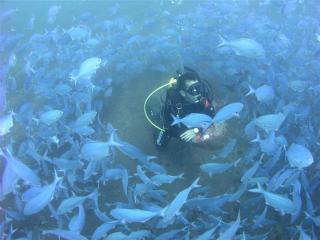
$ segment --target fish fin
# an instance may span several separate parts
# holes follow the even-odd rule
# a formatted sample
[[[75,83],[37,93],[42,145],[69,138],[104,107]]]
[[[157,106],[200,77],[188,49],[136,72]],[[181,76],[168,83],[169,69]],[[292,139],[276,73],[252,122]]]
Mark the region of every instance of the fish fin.
[[[184,179],[184,176],[183,178],[184,173],[182,173],[178,175],[177,178]]]
[[[87,198],[91,198],[94,202],[98,197],[98,192],[99,191],[95,190],[87,196],[89,197]]]
[[[226,39],[220,34],[218,34],[220,41],[220,43],[215,47],[218,48],[219,48],[227,45],[228,43]]]
[[[259,193],[264,193],[265,191],[262,187],[258,181],[257,183],[257,187],[259,187],[254,189],[250,189],[247,191]]]
[[[242,158],[237,159],[234,163],[234,167],[237,167],[238,163],[240,162]]]
[[[159,216],[164,217],[165,215],[165,213],[169,205],[167,205],[167,206],[160,210],[159,212]]]
[[[255,89],[253,88],[252,87],[249,83],[248,85],[249,89],[249,92],[244,96],[248,96],[255,93]]]

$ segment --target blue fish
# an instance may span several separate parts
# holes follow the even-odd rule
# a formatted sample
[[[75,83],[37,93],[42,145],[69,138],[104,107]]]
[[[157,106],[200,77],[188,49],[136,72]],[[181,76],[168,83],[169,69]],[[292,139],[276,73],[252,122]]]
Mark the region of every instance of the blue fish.
[[[55,229],[51,230],[44,230],[43,229],[42,234],[46,235],[49,234],[57,236],[57,237],[69,240],[76,240],[74,239],[81,240],[87,240],[87,238],[80,234],[80,233],[72,231],[59,229]]]
[[[243,108],[243,104],[239,102],[235,102],[237,103],[232,103],[227,105],[220,109],[218,111],[212,120],[212,123],[216,123],[223,122],[230,119],[234,117],[239,117],[239,114]]]
[[[202,164],[200,167],[201,170],[206,173],[211,177],[213,174],[222,173],[231,168],[232,167],[236,167],[239,162],[242,159],[240,158],[233,163],[210,163]]]
[[[5,11],[2,13],[1,13],[0,17],[0,21],[2,24],[10,19],[13,14],[19,11],[19,9],[17,8],[13,8],[15,9],[10,9]]]
[[[94,199],[98,193],[95,191],[85,196],[74,196],[63,200],[59,206],[57,210],[57,214],[62,215],[60,214],[64,214],[70,211],[84,202],[84,201],[89,198]]]
[[[50,184],[43,187],[42,188],[40,193],[33,198],[28,201],[24,207],[23,211],[24,215],[31,215],[35,214],[39,212],[49,204],[53,198],[55,191],[57,185],[61,179],[61,178],[56,175],[56,172],[54,181]]]
[[[86,126],[92,124],[95,119],[95,118],[97,114],[97,112],[95,111],[90,111],[88,112],[87,112],[82,115],[76,120],[74,126],[75,124],[75,128],[76,127]]]
[[[45,112],[40,115],[39,119],[35,118],[33,118],[37,123],[40,122],[45,124],[49,126],[55,123],[62,117],[63,113],[63,111],[59,110],[50,110]]]
[[[236,55],[254,59],[257,58],[264,58],[265,56],[265,51],[262,45],[253,39],[247,38],[240,38],[232,40],[228,40],[224,39],[219,33],[220,43],[215,47],[218,48],[223,47],[227,47],[231,48]]]
[[[193,188],[200,187],[200,185],[198,185],[198,182],[200,178],[197,178],[190,186],[179,193],[178,194],[174,199],[165,209],[163,215],[163,220],[162,218],[163,223],[167,223],[171,221],[179,212],[180,210],[187,200],[188,197],[190,193]]]
[[[197,113],[191,113],[180,119],[181,118],[178,118],[172,114],[171,115],[173,119],[173,121],[171,124],[171,126],[173,126],[180,123],[184,124],[187,128],[202,128],[204,129],[209,128],[207,127],[211,125],[212,118],[209,116],[205,114]]]
[[[226,240],[233,239],[233,238],[237,231],[240,225],[240,210],[238,213],[238,216],[236,220],[225,232],[221,233],[220,234],[218,240]]]
[[[96,228],[96,229],[93,234],[91,239],[94,240],[98,240],[102,239],[105,235],[119,224],[119,221],[111,221],[109,222],[103,223],[103,224]]]
[[[257,137],[254,139],[250,141],[253,142],[258,142],[260,147],[261,152],[265,153],[269,155],[272,155],[277,151],[278,147],[277,142],[276,144],[275,132],[273,131],[271,131],[267,137],[268,138],[262,139],[261,140],[260,135],[258,131],[257,133]]]
[[[111,209],[110,215],[119,220],[123,222],[131,223],[135,223],[139,222],[142,223],[147,221],[152,218],[161,214],[161,211],[157,212],[148,211],[139,209],[130,209],[120,208],[116,208],[112,210]]]
[[[83,206],[83,204],[79,204],[78,209],[79,209],[78,214],[72,217],[68,225],[70,231],[81,233],[82,230],[84,226],[85,222],[86,214],[85,210]]]
[[[263,103],[269,102],[274,99],[275,95],[274,91],[272,87],[273,86],[265,85],[265,84],[255,89],[249,84],[249,92],[245,95],[248,96],[252,94],[255,94],[256,97],[259,102],[265,102]]]
[[[176,176],[169,175],[163,174],[153,175],[155,176],[151,177],[151,181],[157,186],[159,186],[163,184],[169,184],[176,180],[177,179],[183,179],[183,175],[185,174],[182,174],[184,173],[180,174]]]
[[[287,213],[289,214],[293,214],[297,211],[296,210],[294,203],[288,198],[284,196],[270,192],[267,191],[263,189],[259,183],[258,184],[258,188],[248,190],[251,192],[262,193],[264,196],[266,204],[273,207],[275,210],[279,211],[283,214]]]
[[[26,165],[23,162],[16,159],[12,156],[9,150],[4,148],[5,149],[0,150],[3,153],[0,153],[0,155],[4,156],[7,161],[7,163],[9,167],[17,176],[25,181],[30,184],[34,186],[39,186],[41,185],[39,177]]]
[[[310,166],[314,161],[313,157],[310,151],[305,147],[299,144],[292,143],[286,153],[286,155],[291,167],[296,167],[300,169]]]
[[[10,193],[14,191],[15,189],[16,182],[18,178],[16,174],[9,166],[9,164],[6,164],[4,171],[3,171],[1,180],[0,184],[2,189],[2,194],[5,195]]]
[[[285,115],[281,112],[277,114],[269,114],[261,116],[255,119],[255,125],[266,131],[267,133],[273,131],[278,131],[282,124],[285,119]]]

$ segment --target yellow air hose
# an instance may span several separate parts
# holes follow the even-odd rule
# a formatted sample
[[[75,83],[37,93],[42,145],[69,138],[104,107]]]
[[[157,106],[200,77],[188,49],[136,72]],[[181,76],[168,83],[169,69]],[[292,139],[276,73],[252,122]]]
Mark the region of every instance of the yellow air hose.
[[[154,123],[152,121],[149,117],[146,110],[146,106],[149,99],[152,95],[163,88],[167,86],[168,86],[172,87],[171,86],[177,83],[177,79],[173,78],[171,78],[168,83],[165,84],[159,87],[150,93],[147,97],[144,103],[144,113],[146,118],[151,125],[161,131],[165,131],[166,130],[158,126]]]

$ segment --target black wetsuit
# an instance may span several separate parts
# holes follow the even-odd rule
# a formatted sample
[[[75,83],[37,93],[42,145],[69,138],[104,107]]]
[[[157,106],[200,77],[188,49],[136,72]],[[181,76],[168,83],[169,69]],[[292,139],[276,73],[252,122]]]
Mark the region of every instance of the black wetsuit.
[[[165,103],[161,110],[161,117],[163,125],[164,131],[156,130],[154,138],[156,147],[161,150],[165,148],[168,144],[171,138],[171,137],[180,138],[180,135],[189,129],[185,125],[181,124],[177,124],[173,126],[170,126],[173,121],[171,114],[179,118],[182,118],[191,113],[201,113],[206,114],[212,118],[215,114],[215,109],[211,104],[212,98],[205,93],[202,94],[202,98],[199,102],[195,103],[188,103],[181,95],[178,88],[172,87],[167,90],[166,96]],[[201,136],[201,129],[199,129],[199,136]]]

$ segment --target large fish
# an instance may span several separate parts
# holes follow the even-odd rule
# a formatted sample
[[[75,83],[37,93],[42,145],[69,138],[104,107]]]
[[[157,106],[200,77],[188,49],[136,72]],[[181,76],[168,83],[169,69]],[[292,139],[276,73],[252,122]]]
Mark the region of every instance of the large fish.
[[[15,172],[10,168],[9,164],[6,164],[5,168],[2,173],[1,180],[0,184],[2,188],[3,195],[5,195],[14,191],[15,190],[16,182],[18,178]]]
[[[292,143],[286,153],[286,155],[291,167],[296,167],[300,169],[309,166],[314,162],[313,157],[311,153],[307,148],[303,146],[298,144]]]
[[[180,119],[175,116],[172,113],[171,115],[173,119],[173,121],[171,124],[171,126],[173,126],[180,123],[184,124],[187,128],[201,128],[205,129],[209,127],[207,126],[210,126],[212,119],[211,117],[205,114],[197,113],[191,113]]]
[[[285,116],[282,112],[275,114],[269,114],[261,116],[255,119],[255,125],[266,131],[266,132],[277,131],[280,127],[285,119]]]
[[[97,161],[102,159],[110,155],[110,146],[120,147],[123,145],[114,140],[114,137],[113,132],[110,136],[109,140],[106,142],[99,141],[95,141],[89,142],[83,145],[81,149],[81,156],[82,158],[90,161],[93,160]]]
[[[214,174],[220,173],[224,172],[232,167],[236,167],[239,162],[242,159],[240,158],[233,163],[210,163],[202,164],[200,167],[201,171],[205,172],[206,173],[211,177]]]
[[[43,229],[42,234],[46,235],[49,234],[57,236],[60,240],[60,238],[68,240],[76,240],[74,239],[81,240],[87,240],[87,238],[80,234],[80,233],[72,231],[59,229],[54,229],[52,230],[44,230]]]
[[[161,186],[159,185],[171,183],[177,179],[183,179],[183,177],[184,173],[180,174],[176,176],[173,176],[165,174],[161,174],[155,175],[151,178],[151,181],[157,186]]]
[[[82,115],[78,118],[77,119],[75,123],[75,127],[85,126],[89,125],[94,121],[97,114],[97,112],[95,111],[90,111],[88,112],[87,112]]]
[[[104,236],[111,230],[116,227],[119,223],[119,221],[109,221],[104,223],[98,227],[96,229],[93,234],[91,238],[93,240],[98,240],[103,239]]]
[[[243,108],[243,104],[239,102],[235,102],[237,103],[232,103],[225,106],[218,111],[212,120],[212,123],[217,123],[225,121],[234,117],[239,117],[239,114]]]
[[[279,211],[283,214],[287,213],[289,214],[293,214],[296,212],[296,208],[293,202],[288,198],[282,195],[277,194],[264,190],[258,182],[258,188],[248,190],[251,192],[260,193],[261,193],[264,195],[265,201],[267,205],[272,206],[275,210]]]
[[[59,110],[50,110],[45,112],[40,115],[39,119],[35,118],[33,118],[37,123],[40,122],[50,126],[51,125],[58,121],[62,116],[63,115],[63,111]]]
[[[274,99],[275,95],[274,91],[272,87],[273,86],[265,85],[265,84],[255,89],[249,84],[249,92],[245,95],[248,96],[254,94],[259,102],[269,102]]]
[[[252,39],[248,38],[240,38],[235,40],[231,40],[229,41],[225,39],[220,35],[219,34],[220,40],[221,42],[215,47],[218,48],[226,46],[229,47],[233,50],[236,55],[242,56],[250,58],[261,58],[265,57],[265,51],[262,45],[256,41]]]
[[[111,209],[110,215],[119,220],[125,222],[130,223],[134,223],[138,222],[142,223],[147,221],[152,218],[161,214],[161,212],[157,212],[149,211],[138,209],[131,209],[117,208],[112,210]]]
[[[81,203],[78,207],[79,209],[78,214],[72,217],[68,225],[68,226],[71,231],[80,233],[82,230],[84,226],[85,222],[86,215],[85,210],[82,204]]]
[[[94,57],[86,59],[84,62],[83,61],[78,72],[76,75],[72,74],[70,74],[70,77],[72,81],[76,84],[81,80],[87,80],[91,78],[93,74],[95,74],[97,70],[100,66],[102,61],[101,62],[101,58],[95,57]]]
[[[220,234],[218,240],[226,240],[233,239],[233,238],[237,231],[240,225],[240,210],[238,213],[238,216],[235,222],[224,232]]]
[[[25,182],[34,186],[39,186],[41,185],[39,177],[35,174],[33,170],[31,169],[25,164],[21,161],[12,156],[11,152],[7,149],[5,148],[1,150],[0,151],[0,155],[4,156],[4,157],[7,161],[8,166],[16,175],[17,176],[25,181]]]
[[[83,203],[86,199],[90,198],[94,199],[98,193],[95,191],[90,194],[85,196],[74,196],[63,200],[59,206],[57,210],[57,214],[64,214],[72,210],[76,207]]]
[[[261,139],[260,136],[259,132],[257,132],[257,137],[254,139],[250,141],[253,142],[258,142],[260,147],[261,152],[265,153],[269,155],[273,155],[276,150],[278,149],[278,145],[276,142],[275,134],[274,131],[271,131],[265,139]]]
[[[83,145],[81,149],[81,154],[82,158],[90,161],[91,160],[95,160],[97,161],[106,157],[110,154],[109,151],[109,145],[107,142],[93,141],[95,142],[90,142]]]
[[[13,14],[19,11],[19,9],[17,8],[13,8],[15,9],[10,9],[3,12],[1,12],[0,17],[0,21],[2,24],[9,20]]]
[[[55,178],[53,182],[50,184],[43,187],[42,188],[41,192],[33,198],[28,201],[24,207],[23,211],[24,215],[30,215],[35,214],[39,212],[49,204],[53,198],[55,191],[57,185],[61,179],[62,178],[58,177],[55,173]]]
[[[163,215],[164,215],[163,220],[162,218],[163,223],[168,223],[178,214],[180,210],[187,200],[188,197],[190,193],[193,188],[200,187],[200,185],[198,185],[198,182],[200,178],[197,178],[190,186],[179,193],[178,194],[175,198],[165,209]]]
[[[78,26],[74,26],[67,30],[67,32],[71,39],[75,41],[81,41],[86,39],[91,36],[91,32],[90,28],[89,28],[84,25],[80,25]]]

